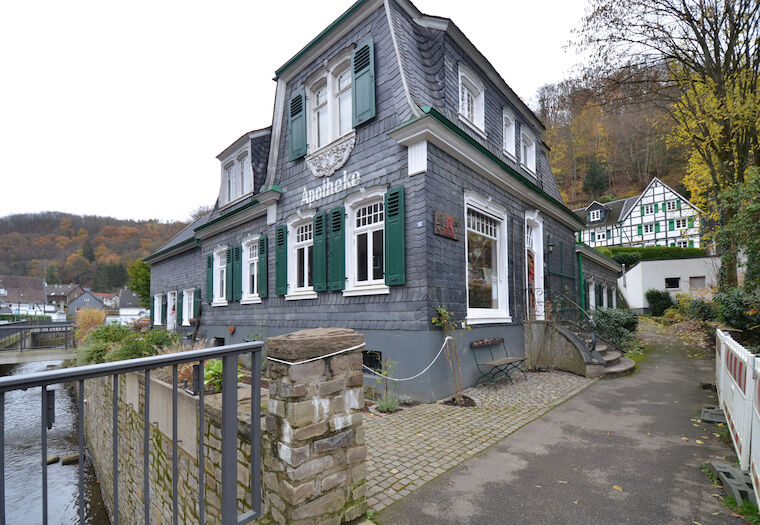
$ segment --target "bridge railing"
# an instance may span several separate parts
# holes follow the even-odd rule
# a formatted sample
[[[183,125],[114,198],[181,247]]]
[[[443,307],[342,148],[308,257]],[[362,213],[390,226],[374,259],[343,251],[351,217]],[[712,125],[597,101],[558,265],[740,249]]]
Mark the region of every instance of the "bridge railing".
[[[39,518],[30,516],[30,522],[48,523],[47,434],[54,421],[54,390],[47,389],[53,384],[74,383],[78,391],[78,440],[79,464],[78,498],[80,519],[83,524],[85,517],[84,489],[84,388],[86,380],[105,377],[112,377],[113,400],[112,405],[113,495],[112,524],[117,525],[119,518],[118,475],[119,428],[118,424],[119,376],[131,372],[143,372],[145,379],[143,466],[143,501],[144,523],[150,523],[150,428],[150,375],[152,370],[172,366],[172,512],[174,524],[178,519],[178,365],[198,362],[202,371],[206,360],[221,359],[223,364],[222,380],[221,439],[221,523],[227,525],[248,523],[261,516],[260,441],[260,378],[262,341],[244,343],[129,360],[0,378],[0,523],[6,523],[5,458],[5,392],[41,388],[41,414],[40,423],[42,480],[42,501]],[[252,509],[241,516],[237,511],[237,459],[238,413],[237,409],[238,357],[243,354],[251,354],[251,478],[250,482]],[[198,418],[198,480],[204,480],[204,394],[202,384],[199,389]],[[199,523],[204,525],[206,516],[205,482],[198,485]]]

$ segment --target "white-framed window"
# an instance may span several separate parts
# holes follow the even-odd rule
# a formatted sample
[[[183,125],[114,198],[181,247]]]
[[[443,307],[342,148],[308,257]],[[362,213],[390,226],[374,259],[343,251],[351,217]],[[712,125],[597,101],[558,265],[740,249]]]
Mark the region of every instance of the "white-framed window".
[[[352,131],[352,77],[350,67],[350,52],[346,52],[334,60],[328,71],[315,78],[311,79],[307,98],[310,109],[311,128],[309,143],[311,152],[315,151],[327,145]]]
[[[687,248],[688,246],[688,240],[684,239],[679,239],[675,241],[676,247]]]
[[[650,223],[648,224],[644,224],[643,227],[643,233],[647,234],[648,233],[654,233],[655,229],[654,227],[654,223]]]
[[[679,289],[680,287],[680,278],[676,277],[674,278],[665,278],[665,288],[668,289]]]
[[[503,113],[503,148],[504,152],[515,158],[516,128],[515,119],[513,113],[505,107]]]
[[[288,224],[288,293],[285,297],[286,300],[309,299],[316,298],[317,294],[313,288],[313,218],[314,212],[310,211],[307,216],[302,216],[291,220]]]
[[[347,216],[346,220],[347,286],[343,293],[347,296],[389,293],[389,288],[385,283],[385,217],[384,202],[385,186],[377,186],[368,189],[363,193],[351,195],[345,201]]]
[[[506,213],[504,209],[471,192],[465,192],[465,200],[466,250],[467,319],[470,324],[487,323],[510,322],[508,301],[506,222]]]
[[[258,266],[259,262],[258,251],[258,236],[246,240],[242,245],[242,292],[241,303],[257,303],[261,302],[258,292]]]
[[[161,325],[162,319],[162,294],[157,294],[153,296],[153,325]]]
[[[675,228],[678,229],[682,229],[687,228],[687,221],[684,217],[683,219],[675,219]]]
[[[244,195],[252,191],[252,180],[250,159],[247,149],[225,163],[224,162],[222,173],[221,205],[229,203],[238,199]]]
[[[597,221],[601,219],[601,210],[596,209],[598,210],[592,210],[589,214],[589,220],[590,222]]]
[[[482,82],[468,66],[459,63],[459,115],[462,120],[481,135],[485,135],[484,116],[484,86]]]
[[[650,214],[654,213],[654,205],[652,204],[645,204],[644,207],[644,213],[646,214]]]
[[[677,201],[675,200],[670,200],[666,202],[667,210],[668,211],[673,211],[677,210]]]
[[[226,280],[229,276],[226,275],[227,254],[227,248],[223,247],[214,252],[213,283],[213,300],[212,305],[219,306],[227,305],[226,290]]]
[[[606,241],[606,231],[597,231],[596,234],[595,238],[596,242],[605,241]]]
[[[534,231],[533,227],[529,224],[526,224],[526,248],[532,250],[534,250]]]
[[[194,301],[194,289],[191,288],[183,290],[182,318],[180,322],[182,326],[190,326],[190,321],[193,317]]]
[[[521,136],[521,142],[522,146],[521,155],[521,162],[526,169],[531,173],[535,173],[536,169],[535,159],[536,145],[535,140],[531,134],[527,132],[523,132]]]

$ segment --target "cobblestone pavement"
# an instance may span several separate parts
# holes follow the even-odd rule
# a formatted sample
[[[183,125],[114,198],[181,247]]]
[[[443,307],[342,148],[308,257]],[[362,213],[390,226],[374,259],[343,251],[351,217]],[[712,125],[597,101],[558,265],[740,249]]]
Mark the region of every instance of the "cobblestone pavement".
[[[526,424],[538,418],[559,404],[589,386],[594,381],[564,372],[552,371],[548,372],[527,372],[527,380],[516,375],[514,383],[500,383],[495,389],[490,385],[482,385],[464,392],[479,404],[474,408],[464,408],[435,404],[425,404],[408,408],[391,415],[364,414],[367,448],[367,496],[370,509],[378,511],[409,494],[434,478],[487,448]]]

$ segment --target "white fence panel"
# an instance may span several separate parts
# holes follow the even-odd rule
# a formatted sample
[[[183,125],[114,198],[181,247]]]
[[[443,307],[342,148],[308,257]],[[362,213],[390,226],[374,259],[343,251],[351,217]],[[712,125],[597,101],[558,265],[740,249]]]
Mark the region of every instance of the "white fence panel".
[[[760,483],[758,479],[758,470],[760,470],[760,384],[760,372],[760,358],[754,358],[755,372],[753,381],[755,389],[755,393],[752,397],[752,403],[753,407],[751,413],[752,420],[751,429],[750,464],[750,473],[755,494],[756,501],[760,501]]]
[[[727,334],[722,334],[722,366],[720,382],[721,396],[721,407],[725,413],[729,430],[739,461],[741,470],[748,470],[751,443],[753,402],[755,391],[755,382],[753,378],[754,356],[737,343]]]
[[[722,389],[723,379],[727,372],[723,365],[723,357],[725,353],[725,335],[719,328],[716,332],[716,338],[715,371],[716,388],[718,396],[719,406],[722,407],[723,397]]]

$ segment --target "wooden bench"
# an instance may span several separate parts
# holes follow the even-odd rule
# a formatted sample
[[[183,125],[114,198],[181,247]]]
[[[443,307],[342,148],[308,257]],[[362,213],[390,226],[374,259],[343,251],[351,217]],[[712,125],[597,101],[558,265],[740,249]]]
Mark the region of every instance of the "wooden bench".
[[[524,377],[527,379],[524,370],[520,367],[526,360],[526,356],[514,357],[510,357],[503,338],[485,338],[471,342],[470,347],[472,351],[476,366],[480,375],[474,386],[477,386],[483,380],[493,382],[500,374],[505,376],[512,382],[510,371],[517,370],[523,373]],[[485,356],[490,355],[490,360],[478,360],[479,353]],[[484,352],[487,347],[488,353]],[[502,350],[504,357],[501,357]],[[493,351],[496,346],[496,352]]]

